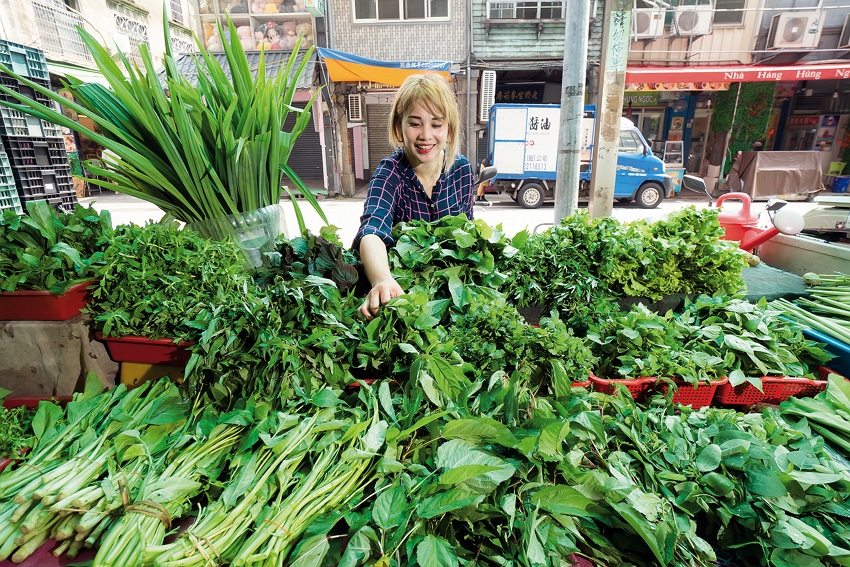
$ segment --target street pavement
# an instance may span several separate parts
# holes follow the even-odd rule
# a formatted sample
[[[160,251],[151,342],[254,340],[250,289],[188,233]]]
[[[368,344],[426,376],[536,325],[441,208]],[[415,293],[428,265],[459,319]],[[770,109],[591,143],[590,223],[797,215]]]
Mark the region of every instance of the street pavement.
[[[505,195],[487,195],[490,205],[475,205],[474,216],[493,226],[501,224],[504,232],[511,236],[524,229],[531,232],[544,230],[554,222],[554,207],[552,203],[544,203],[539,209],[524,209]],[[110,211],[114,225],[132,223],[141,225],[150,220],[159,220],[164,214],[159,208],[144,201],[121,194],[106,193],[80,199],[83,204],[92,203],[98,211],[106,209]],[[660,220],[672,212],[688,206],[703,208],[709,206],[708,197],[704,194],[683,190],[680,194],[665,200],[655,209],[642,209],[634,203],[615,203],[613,216],[619,220],[625,222],[641,219]],[[320,204],[330,223],[340,229],[338,233],[342,241],[347,244],[352,242],[360,223],[359,217],[362,213],[365,193],[359,190],[357,197],[339,197],[319,200]],[[309,229],[316,233],[322,225],[321,220],[306,201],[299,199],[298,203]],[[297,231],[297,222],[292,203],[285,199],[283,206],[286,213],[288,236],[293,237]],[[816,206],[815,202],[793,201],[786,206],[802,214]],[[722,204],[724,211],[740,209],[740,203],[730,202]],[[764,209],[766,202],[757,202],[752,204],[752,211],[758,213]],[[762,215],[762,221],[767,222],[766,215]]]

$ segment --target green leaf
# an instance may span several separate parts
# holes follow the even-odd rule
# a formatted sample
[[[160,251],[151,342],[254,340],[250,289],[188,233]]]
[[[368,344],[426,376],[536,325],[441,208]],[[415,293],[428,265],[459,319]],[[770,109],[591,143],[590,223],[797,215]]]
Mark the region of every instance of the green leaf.
[[[459,561],[457,556],[455,555],[453,546],[446,539],[432,535],[428,535],[416,546],[416,557],[419,564],[423,567],[454,567],[458,565]]]
[[[592,517],[593,514],[589,513],[587,509],[593,502],[583,494],[571,486],[561,485],[544,487],[534,494],[531,499],[533,504],[550,513],[574,516]]]
[[[317,535],[305,540],[299,544],[299,551],[293,560],[289,563],[290,567],[321,567],[322,563],[330,548],[327,535]]]
[[[469,490],[484,494],[492,492],[503,482],[511,478],[516,470],[513,465],[491,453],[485,451],[468,442],[456,439],[442,444],[437,451],[436,465],[448,472],[454,469],[471,465],[484,465],[492,469],[487,472],[469,478],[463,482],[462,486]]]
[[[761,463],[755,462],[748,465],[744,471],[745,476],[744,483],[745,488],[750,492],[756,495],[766,497],[781,497],[787,495],[787,491],[784,485],[776,473],[769,469]]]
[[[697,457],[696,463],[697,469],[701,472],[709,472],[715,470],[720,466],[722,455],[721,447],[715,444],[710,444],[702,449]]]
[[[400,486],[396,486],[385,491],[379,494],[372,509],[372,517],[375,524],[383,530],[387,531],[394,527],[399,526],[406,517],[408,506],[408,502],[405,494],[405,490]]]

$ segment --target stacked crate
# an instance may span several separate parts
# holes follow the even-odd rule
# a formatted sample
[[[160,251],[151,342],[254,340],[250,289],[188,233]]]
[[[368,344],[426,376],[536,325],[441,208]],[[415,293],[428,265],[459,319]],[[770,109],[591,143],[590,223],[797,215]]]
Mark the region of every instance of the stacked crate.
[[[14,210],[18,215],[23,214],[23,212],[18,195],[15,181],[10,163],[6,153],[2,149],[0,145],[0,217],[5,210]]]
[[[65,149],[61,128],[57,125],[4,106],[0,106],[0,133],[17,187],[17,194],[24,209],[27,203],[38,200],[47,200],[50,205],[69,210],[73,209],[76,199],[70,165]],[[0,62],[18,74],[43,87],[50,89],[50,84],[46,60],[42,51],[31,47],[0,40]],[[55,108],[55,104],[47,97],[8,75],[0,72],[0,85],[44,104]],[[0,100],[21,104],[12,96],[0,91]]]

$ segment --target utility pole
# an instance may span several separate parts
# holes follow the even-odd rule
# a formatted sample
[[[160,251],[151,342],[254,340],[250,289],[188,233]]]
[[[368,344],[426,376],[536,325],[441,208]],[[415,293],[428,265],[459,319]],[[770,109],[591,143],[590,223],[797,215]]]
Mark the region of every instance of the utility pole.
[[[590,9],[593,0],[571,0],[565,3],[565,31],[564,54],[560,108],[560,128],[557,159],[557,176],[555,190],[555,224],[573,213],[577,207],[580,170],[581,136],[585,90]]]
[[[600,71],[600,84],[594,130],[594,145],[592,154],[589,208],[592,217],[611,216],[613,210],[614,190],[616,179],[620,124],[624,97],[625,79],[630,37],[630,25],[632,0],[605,0],[605,14],[603,22],[603,38]]]

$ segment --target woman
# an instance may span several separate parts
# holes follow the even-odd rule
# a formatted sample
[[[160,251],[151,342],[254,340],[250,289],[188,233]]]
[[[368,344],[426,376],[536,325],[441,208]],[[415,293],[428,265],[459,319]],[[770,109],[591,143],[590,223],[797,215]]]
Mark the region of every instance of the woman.
[[[434,221],[444,216],[464,213],[472,219],[474,200],[472,167],[466,158],[457,154],[459,143],[459,116],[454,93],[445,79],[437,73],[423,73],[408,77],[399,88],[391,109],[388,126],[390,143],[397,148],[392,155],[382,160],[371,179],[360,226],[353,245],[360,253],[366,276],[372,287],[359,310],[368,320],[376,316],[381,306],[404,292],[392,276],[388,265],[387,248],[395,243],[390,233],[396,223],[414,220]]]

